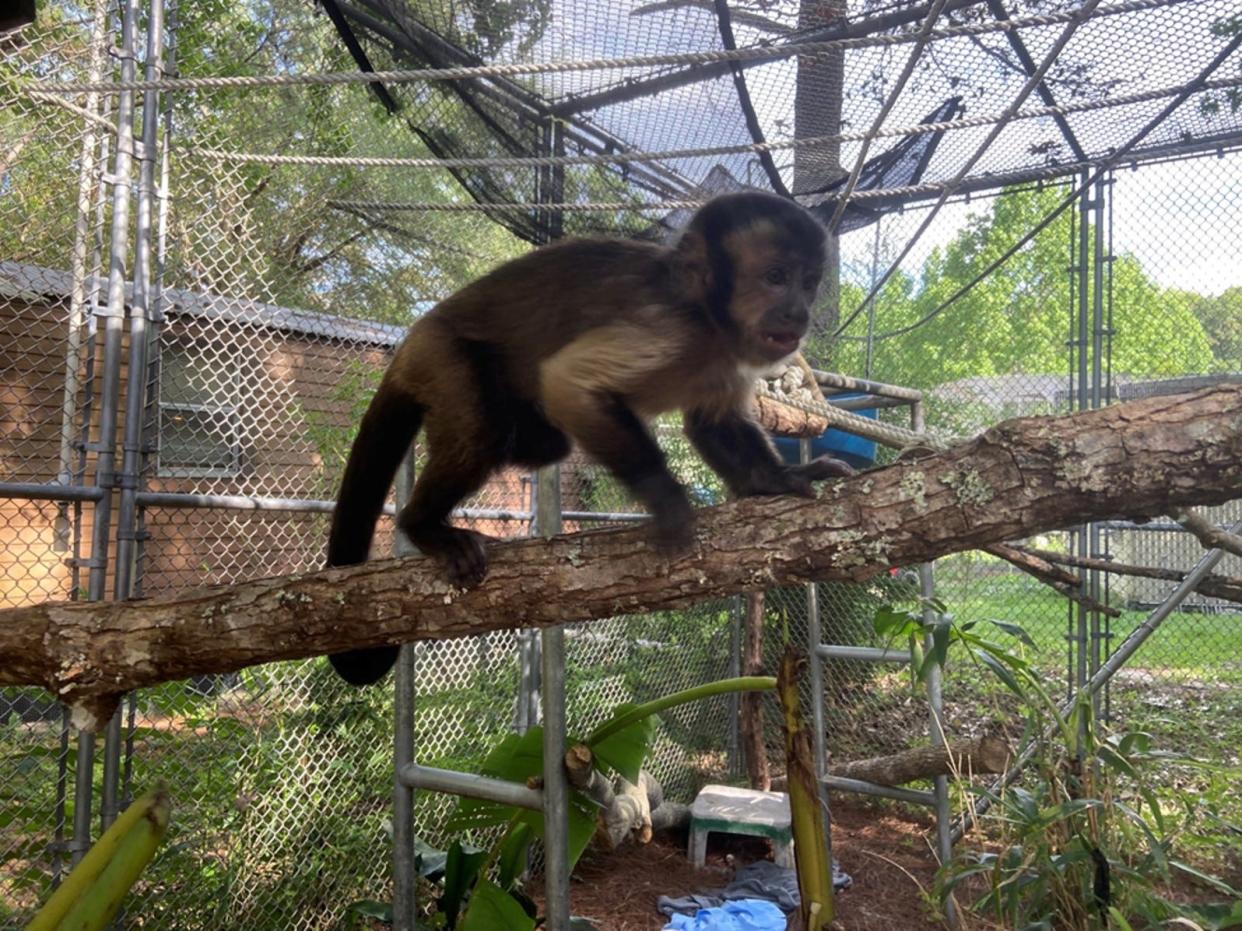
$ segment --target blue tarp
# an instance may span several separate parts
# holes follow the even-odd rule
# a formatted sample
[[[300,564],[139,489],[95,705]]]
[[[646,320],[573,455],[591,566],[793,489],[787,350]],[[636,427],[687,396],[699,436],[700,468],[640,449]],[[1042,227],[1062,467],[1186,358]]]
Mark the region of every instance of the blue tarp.
[[[679,914],[673,915],[664,931],[785,931],[787,925],[784,913],[772,902],[759,899],[739,899],[727,902],[720,906],[700,909],[692,916]]]

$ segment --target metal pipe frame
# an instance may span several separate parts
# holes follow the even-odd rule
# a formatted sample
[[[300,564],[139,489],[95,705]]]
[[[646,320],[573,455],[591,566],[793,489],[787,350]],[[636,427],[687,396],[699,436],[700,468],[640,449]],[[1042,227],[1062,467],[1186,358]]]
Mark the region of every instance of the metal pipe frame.
[[[831,775],[826,775],[821,778],[821,784],[830,790],[842,791],[881,797],[934,808],[935,800],[933,792],[881,785],[861,780]]]
[[[97,502],[106,494],[100,487],[47,483],[0,482],[0,499],[37,500],[68,502]]]
[[[397,772],[398,782],[404,786],[500,803],[538,812],[545,807],[545,793],[522,784],[480,775],[425,766],[411,762]]]
[[[827,402],[833,407],[847,411],[897,408],[908,407],[914,402],[900,399],[874,396],[845,398],[839,400],[829,393],[825,392]]]
[[[911,654],[907,651],[860,646],[832,644],[821,644],[815,648],[816,654],[822,659],[833,659],[876,663],[909,664],[912,660]]]
[[[416,648],[414,644],[404,644],[400,648],[394,674],[394,763],[393,808],[393,927],[399,931],[415,931],[417,911],[417,879],[414,820],[414,797],[413,786],[402,781],[400,774],[408,768],[416,765],[415,729],[416,717]],[[412,445],[395,479],[394,501],[403,504],[409,500],[415,477],[415,455]],[[398,527],[394,533],[393,550],[394,556],[406,556],[417,550],[403,531]]]
[[[113,569],[113,599],[122,600],[131,597],[136,550],[137,493],[143,467],[143,433],[146,392],[147,353],[149,345],[148,322],[152,273],[152,224],[160,93],[154,89],[143,92],[141,141],[137,150],[138,174],[131,300],[129,311],[130,331],[128,368],[129,376],[125,389],[125,412],[116,533],[117,546]],[[119,706],[106,731],[100,825],[106,830],[115,819],[124,800],[118,797],[121,772],[121,710]],[[145,80],[156,80],[160,75],[163,46],[164,0],[149,0],[144,70]]]
[[[107,570],[112,525],[111,492],[115,485],[115,450],[119,406],[126,275],[125,265],[129,244],[129,212],[132,178],[134,94],[132,90],[119,92],[116,113],[117,137],[112,176],[106,179],[112,186],[112,224],[110,232],[108,294],[104,318],[104,339],[99,427],[94,485],[103,492],[95,504],[88,578],[88,600],[103,601],[107,594]],[[94,733],[78,731],[75,779],[74,832],[71,863],[75,865],[90,845],[94,755],[96,740]],[[135,72],[134,42],[139,15],[138,0],[128,0],[123,6],[119,56],[122,81],[133,81]],[[113,743],[119,738],[119,708],[107,732]]]
[[[1161,625],[1185,600],[1226,555],[1222,549],[1212,549],[1205,552],[1193,568],[1159,606],[1125,638],[1118,648],[1100,667],[1083,687],[1090,694],[1094,694],[1104,687]],[[1031,760],[1039,741],[1031,740],[1018,754],[1004,775],[994,781],[991,790],[997,792],[1016,781],[1025,765]],[[977,821],[977,817],[990,809],[991,803],[987,797],[981,797],[972,810],[963,811],[953,829],[952,836],[955,843]],[[1059,710],[1064,715],[1071,711],[1080,693],[1075,693],[1068,697]],[[1242,532],[1242,520],[1237,520],[1229,530],[1233,533]]]
[[[542,666],[544,784],[542,796],[545,859],[544,866],[546,925],[548,931],[570,931],[568,818],[569,790],[567,774],[563,765],[566,749],[565,669],[564,632],[562,628],[546,628],[541,632]],[[560,532],[560,468],[554,464],[539,471],[536,521],[538,534],[546,538]]]

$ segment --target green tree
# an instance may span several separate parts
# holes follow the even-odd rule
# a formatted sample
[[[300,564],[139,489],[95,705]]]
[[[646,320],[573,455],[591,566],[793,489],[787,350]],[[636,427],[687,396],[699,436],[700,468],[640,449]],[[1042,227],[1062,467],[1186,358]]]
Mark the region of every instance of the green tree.
[[[1242,286],[1234,286],[1213,297],[1188,296],[1192,303],[1192,312],[1204,328],[1216,361],[1216,368],[1222,371],[1237,372],[1242,371]]]
[[[925,388],[968,377],[1009,374],[1060,374],[1067,371],[1072,303],[1068,270],[1072,215],[1068,210],[952,304],[922,321],[1041,221],[1065,195],[1063,188],[1009,192],[990,201],[986,212],[974,214],[949,244],[930,253],[916,283],[896,277],[885,289],[877,304],[876,326],[879,333],[919,323],[910,333],[877,342],[875,378]],[[1151,376],[1207,371],[1212,365],[1212,349],[1187,294],[1160,286],[1147,275],[1136,258],[1122,254],[1113,264],[1112,295],[1112,370],[1118,373]],[[834,362],[847,371],[862,371],[863,343],[852,339],[835,346]],[[862,291],[845,288],[846,308]],[[856,321],[851,336],[862,333]]]

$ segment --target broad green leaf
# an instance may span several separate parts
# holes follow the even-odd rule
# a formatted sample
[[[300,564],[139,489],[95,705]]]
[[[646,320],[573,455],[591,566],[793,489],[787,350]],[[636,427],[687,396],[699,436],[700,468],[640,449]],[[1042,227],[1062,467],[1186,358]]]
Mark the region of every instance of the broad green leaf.
[[[523,735],[507,734],[489,753],[479,768],[483,775],[525,785],[530,778],[543,775],[542,727],[530,727]],[[446,825],[448,831],[455,832],[506,824],[515,816],[516,808],[495,802],[462,797],[459,801]]]
[[[569,850],[569,859],[571,870],[587,846],[596,829],[596,814],[599,807],[579,793],[573,792],[570,796],[570,802],[568,818]],[[544,838],[544,820],[542,812],[526,811],[519,816],[518,823],[528,825],[538,837]]]
[[[419,875],[435,882],[446,867],[447,852],[432,847],[416,837],[414,841],[416,869]]]
[[[1119,752],[1127,756],[1133,753],[1146,753],[1151,749],[1153,740],[1150,734],[1140,731],[1131,731],[1121,736],[1118,745]]]
[[[632,783],[638,784],[640,770],[645,759],[655,730],[656,721],[649,715],[590,746],[598,768],[609,767]],[[633,703],[620,704],[614,712],[613,719],[637,707]]]
[[[1071,799],[1055,806],[1045,807],[1040,814],[1040,819],[1049,824],[1064,820],[1089,809],[1103,807],[1105,803],[1098,799]]]
[[[1132,927],[1121,912],[1114,906],[1108,906],[1108,912],[1111,920],[1119,931],[1133,931]]]
[[[1114,802],[1116,809],[1125,815],[1140,828],[1147,840],[1151,859],[1162,878],[1169,879],[1169,868],[1165,843],[1155,836],[1142,816],[1127,804],[1120,802]]]
[[[1004,632],[1015,638],[1025,645],[1032,649],[1037,649],[1036,645],[1034,641],[1020,625],[995,619],[989,619],[991,623]]]
[[[983,650],[976,650],[976,655],[979,659],[1003,684],[1020,697],[1024,697],[1024,692],[1013,673],[990,652]]]
[[[530,917],[516,900],[488,880],[482,879],[473,894],[461,926],[461,931],[533,931],[536,925],[535,920]]]
[[[1218,891],[1237,899],[1242,899],[1242,893],[1235,889],[1227,883],[1219,878],[1203,872],[1179,860],[1169,860],[1170,866]]]
[[[529,824],[519,822],[508,832],[501,842],[501,849],[498,857],[499,873],[499,886],[508,891],[520,876],[526,865],[526,853],[533,835],[533,830]]]
[[[1106,744],[1100,744],[1096,749],[1096,755],[1107,767],[1131,778],[1137,778],[1137,774],[1132,765],[1125,757]]]
[[[445,916],[447,927],[455,928],[460,910],[468,895],[477,875],[487,856],[486,851],[465,847],[459,842],[455,842],[448,851],[444,878],[443,891],[437,902],[440,912]]]
[[[908,634],[913,626],[918,624],[918,618],[909,612],[896,610],[889,606],[882,606],[876,610],[873,620],[873,627],[878,637],[895,640]]]

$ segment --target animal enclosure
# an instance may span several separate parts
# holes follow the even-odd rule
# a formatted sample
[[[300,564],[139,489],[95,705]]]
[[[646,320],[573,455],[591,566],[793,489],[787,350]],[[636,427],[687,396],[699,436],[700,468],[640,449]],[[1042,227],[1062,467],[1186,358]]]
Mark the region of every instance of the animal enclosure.
[[[353,431],[387,361],[413,317],[501,261],[568,234],[670,237],[711,193],[751,186],[794,196],[839,230],[834,261],[804,353],[812,368],[918,391],[928,433],[966,438],[1010,416],[1068,413],[1242,378],[1242,23],[1229,0],[665,3],[539,0],[187,3],[164,0],[41,3],[37,22],[0,37],[0,608],[162,594],[320,568],[333,498]],[[79,735],[58,703],[41,690],[0,688],[0,926],[19,928],[106,818],[158,778],[177,799],[171,838],[125,908],[143,928],[340,928],[350,902],[390,898],[394,688],[348,689],[318,660],[264,666],[132,693],[104,736]],[[1108,685],[1100,713],[1151,732],[1172,748],[1236,767],[1242,739],[1242,607],[1196,592]],[[1085,682],[1177,582],[1080,570],[1080,587],[1120,615],[1086,609],[989,554],[972,551],[935,564],[935,593],[958,619],[1021,624],[1057,698]],[[737,673],[742,664],[742,601],[730,598],[675,612],[618,618],[567,629],[566,692],[570,731],[582,734],[615,708]],[[500,736],[539,721],[538,635],[520,630],[416,646],[413,737],[419,763],[471,771]],[[860,759],[928,742],[927,704],[911,698],[907,672],[844,660],[825,664],[826,744],[835,761]],[[719,698],[662,717],[650,767],[672,798],[743,773],[737,701]],[[1203,550],[1177,523],[1087,525],[1026,542],[1042,549],[1186,572]],[[873,614],[918,587],[901,574],[814,586],[823,642],[877,648]],[[575,455],[560,470],[565,530],[641,521],[639,509],[599,467]],[[463,524],[505,538],[535,534],[536,478],[511,470],[464,505]],[[965,662],[944,676],[944,722],[950,738],[1014,728],[983,713],[996,687]],[[784,635],[805,642],[812,605],[804,586],[767,593],[768,669]],[[673,468],[702,504],[720,500],[721,488],[670,421],[657,430]],[[829,402],[895,428],[910,425],[910,408],[826,386]],[[451,797],[419,792],[414,813],[421,838],[440,844]],[[1172,772],[1212,796],[1223,787],[1187,768]],[[1203,513],[1225,527],[1242,517],[1237,502]],[[393,552],[392,522],[384,519],[372,553]],[[1242,577],[1242,560],[1228,556],[1216,572]],[[882,447],[859,462],[890,462],[896,452]],[[1216,842],[1238,862],[1237,837]],[[767,740],[779,748],[774,707]]]

